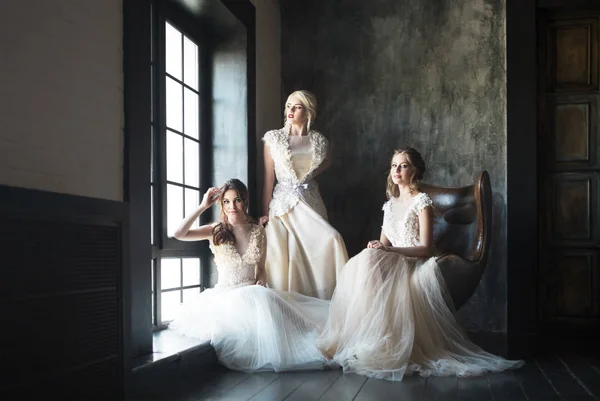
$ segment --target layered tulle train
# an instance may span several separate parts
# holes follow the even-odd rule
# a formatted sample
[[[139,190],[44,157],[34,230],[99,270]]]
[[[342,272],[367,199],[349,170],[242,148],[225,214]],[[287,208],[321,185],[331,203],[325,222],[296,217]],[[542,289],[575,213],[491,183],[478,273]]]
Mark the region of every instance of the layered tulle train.
[[[184,335],[209,341],[215,349],[220,362],[229,368],[249,372],[268,370],[281,371],[291,370],[320,369],[331,364],[316,347],[316,339],[327,318],[329,302],[304,296],[293,292],[283,292],[256,285],[243,285],[235,287],[208,289],[203,292],[182,306],[176,319],[170,324],[169,328]]]
[[[318,341],[319,348],[334,362],[340,365],[345,371],[388,380],[401,380],[405,374],[471,376],[500,371],[520,366],[522,361],[511,361],[491,354],[470,342],[454,318],[451,301],[446,294],[443,278],[434,258],[426,260],[406,257],[395,253],[372,249],[365,249],[347,263],[341,273],[330,307],[330,316]]]

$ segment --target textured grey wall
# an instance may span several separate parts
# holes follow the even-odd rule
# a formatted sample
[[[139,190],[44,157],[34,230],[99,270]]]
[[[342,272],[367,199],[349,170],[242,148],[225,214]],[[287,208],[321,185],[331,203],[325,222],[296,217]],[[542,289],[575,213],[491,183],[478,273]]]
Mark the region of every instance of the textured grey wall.
[[[332,224],[342,233],[351,255],[357,254],[369,239],[378,237],[382,218],[381,206],[384,201],[385,175],[393,148],[411,145],[421,151],[428,166],[426,181],[441,185],[468,185],[484,168],[491,173],[494,199],[494,227],[491,257],[481,284],[469,303],[459,311],[459,321],[470,331],[506,331],[506,154],[505,23],[504,0],[347,0],[325,1],[281,1],[282,21],[282,70],[284,94],[303,88],[313,91],[321,102],[315,127],[329,138],[334,151],[334,166],[319,179]]]

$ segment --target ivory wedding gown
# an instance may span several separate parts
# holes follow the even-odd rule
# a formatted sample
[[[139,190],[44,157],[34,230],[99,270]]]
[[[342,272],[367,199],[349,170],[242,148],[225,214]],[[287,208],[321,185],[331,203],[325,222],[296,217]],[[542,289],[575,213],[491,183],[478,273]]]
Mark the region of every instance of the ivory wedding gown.
[[[452,303],[447,294],[444,280],[434,258],[425,259],[408,257],[384,250],[366,249],[350,260],[342,270],[330,307],[330,315],[318,342],[323,352],[346,371],[371,377],[400,381],[405,374],[470,376],[519,367],[523,362],[507,360],[489,353],[470,342],[456,321],[452,312]],[[419,246],[418,214],[426,207],[432,207],[432,200],[424,193],[420,193],[403,202],[393,198],[384,204],[383,232],[394,247],[412,247]]]
[[[293,293],[279,291],[255,285],[255,267],[265,253],[265,233],[263,227],[252,224],[246,249],[241,255],[233,244],[223,244],[218,246],[210,245],[218,271],[218,284],[212,289],[207,289],[182,306],[175,320],[169,325],[170,329],[185,335],[209,341],[215,349],[219,361],[229,368],[249,372],[268,370],[279,371],[309,369],[319,369],[331,364],[316,347],[316,338],[327,318],[329,302]]]
[[[273,288],[298,292],[302,294],[323,299],[330,299],[335,288],[338,274],[348,259],[347,251],[342,236],[327,222],[327,213],[316,182],[312,178],[313,173],[326,158],[328,142],[320,132],[311,131],[305,136],[290,136],[287,128],[267,132],[262,139],[267,145],[273,161],[277,180],[269,210],[269,221],[266,226],[267,244],[267,255],[266,266],[268,283]]]

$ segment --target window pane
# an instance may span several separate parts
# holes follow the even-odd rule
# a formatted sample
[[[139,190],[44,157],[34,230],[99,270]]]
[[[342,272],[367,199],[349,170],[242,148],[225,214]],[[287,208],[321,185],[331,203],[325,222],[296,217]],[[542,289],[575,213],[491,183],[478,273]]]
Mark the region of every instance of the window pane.
[[[166,79],[166,126],[177,131],[182,131],[183,108],[182,91],[183,86],[167,76]]]
[[[197,258],[182,258],[183,268],[183,286],[200,285],[200,260]],[[185,291],[184,296],[185,298]]]
[[[184,88],[184,107],[185,111],[184,116],[185,119],[184,124],[184,133],[187,135],[197,139],[199,136],[199,130],[198,126],[199,116],[198,95],[194,92],[188,88]]]
[[[154,242],[154,192],[154,187],[155,186],[151,185],[151,214],[150,218],[151,222],[151,243],[153,246]]]
[[[151,313],[152,313],[151,317],[153,324],[156,324],[155,317],[155,310],[156,304],[155,306],[154,290],[154,286],[155,276],[154,278],[155,271],[154,267],[155,261],[155,259],[151,259]]]
[[[150,182],[153,183],[154,181],[154,126],[152,123],[151,128],[151,133],[150,131],[151,139],[151,153],[150,172]]]
[[[150,81],[151,97],[150,101],[151,105],[151,122],[154,122],[154,95],[155,97],[154,90],[154,67],[152,63],[151,62],[150,68],[151,72],[150,70],[151,76],[150,74],[151,79]]]
[[[165,32],[165,52],[166,72],[180,80],[182,79],[182,34],[170,24],[166,21]]]
[[[199,191],[191,189],[185,188],[185,216],[187,216],[194,212],[199,205],[200,202],[199,197]],[[199,219],[197,219],[192,226],[192,228],[196,228],[200,225],[198,223]]]
[[[185,159],[185,185],[192,186],[198,188],[199,186],[199,144],[195,141],[187,138],[186,137],[184,141]]]
[[[167,175],[167,180],[170,181],[183,184],[183,137],[180,135],[170,131],[166,131],[167,146],[166,153]]]
[[[161,290],[172,288],[176,288],[181,287],[181,262],[179,258],[162,258],[161,261]]]
[[[190,40],[184,36],[184,82],[191,87],[197,90],[198,88],[198,49],[197,45]]]
[[[161,294],[161,317],[163,322],[173,320],[178,309],[180,305],[180,290],[176,291],[166,292]]]
[[[194,299],[200,292],[200,287],[196,288],[192,288],[183,290],[183,303],[189,302],[190,301],[194,301]]]
[[[167,235],[171,237],[175,230],[180,223],[184,216],[183,192],[183,188],[171,184],[167,184]]]

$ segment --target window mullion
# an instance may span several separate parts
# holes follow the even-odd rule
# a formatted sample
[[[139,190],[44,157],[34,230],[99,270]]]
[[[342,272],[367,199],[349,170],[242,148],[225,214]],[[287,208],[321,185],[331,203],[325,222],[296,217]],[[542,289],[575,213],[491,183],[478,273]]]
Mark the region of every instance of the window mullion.
[[[180,303],[183,303],[183,280],[184,282],[183,275],[183,258],[181,258],[179,259],[180,277],[180,288],[179,292],[180,296]]]
[[[161,258],[159,257],[155,259],[155,278],[154,282],[155,288],[154,287],[155,307],[154,309],[155,313],[155,321],[158,329],[162,324],[162,314],[161,310],[162,306],[161,297],[161,286],[162,288],[161,281]]]
[[[185,133],[186,129],[185,108],[186,110],[185,97],[185,87],[182,82],[185,82],[185,49],[184,36],[182,33],[181,38],[181,75],[182,79],[181,102],[182,107],[181,111],[182,125],[182,133]],[[185,149],[186,143],[184,135],[181,136],[182,146],[182,153],[181,157],[182,169],[182,181],[183,185],[184,185],[182,189],[183,193],[182,202],[183,202],[182,209],[185,217],[186,211],[186,190],[185,186],[186,182],[186,172],[185,153]],[[183,292],[181,292],[181,302],[183,302]],[[182,273],[181,277],[183,277],[183,268],[181,265]]]
[[[167,160],[166,137],[167,133],[166,114],[166,60],[166,31],[165,29],[166,19],[162,16],[159,23],[160,31],[158,42],[158,54],[160,58],[158,65],[156,77],[160,95],[157,104],[159,105],[158,110],[159,119],[157,123],[158,128],[158,140],[157,149],[158,167],[157,172],[159,176],[157,180],[160,191],[158,191],[160,200],[160,213],[157,220],[159,228],[159,233],[158,237],[160,241],[160,249],[164,249],[167,238],[167,179],[167,166],[166,164]]]

